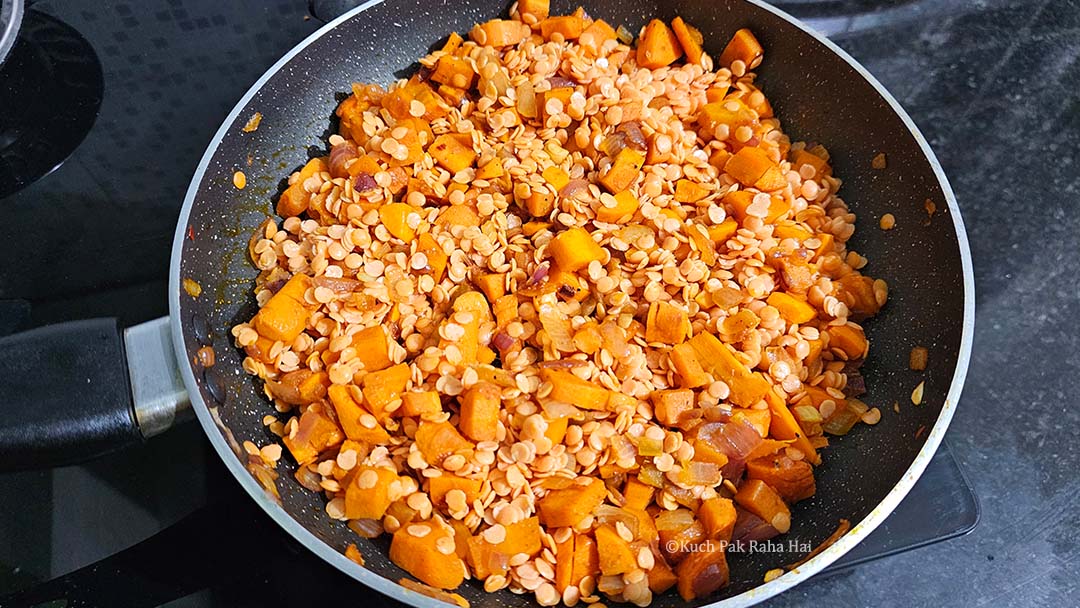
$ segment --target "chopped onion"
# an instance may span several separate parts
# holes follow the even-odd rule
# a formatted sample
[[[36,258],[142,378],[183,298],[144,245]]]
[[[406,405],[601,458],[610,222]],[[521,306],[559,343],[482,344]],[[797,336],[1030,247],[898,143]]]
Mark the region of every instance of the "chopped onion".
[[[548,360],[536,363],[539,368],[556,369],[563,369],[567,370],[576,368],[586,366],[588,362],[577,359],[559,359],[557,360]]]
[[[582,415],[581,411],[575,406],[566,402],[551,400],[544,400],[541,404],[541,408],[548,417],[552,419],[565,418],[576,419],[580,419]]]
[[[575,85],[574,81],[572,81],[564,77],[558,75],[554,75],[548,78],[548,82],[550,83],[552,89],[567,87],[574,87]]]
[[[634,538],[638,537],[639,520],[635,515],[621,508],[606,504],[601,504],[594,512],[595,519],[602,524],[607,524],[613,526],[618,522],[622,522],[630,531]]]
[[[296,469],[295,478],[302,487],[314,492],[322,492],[321,481],[321,475],[317,472],[312,470],[305,465],[301,465]]]
[[[664,453],[663,448],[663,440],[659,439],[655,439],[642,435],[642,436],[630,439],[636,443],[638,455],[645,457],[651,457],[658,456]]]
[[[669,511],[663,511],[658,514],[655,519],[655,524],[658,531],[671,532],[678,532],[686,529],[693,525],[695,521],[693,513],[687,509],[676,509]]]
[[[337,293],[350,293],[360,290],[362,286],[361,282],[355,279],[341,278],[322,276],[317,276],[312,278],[312,283],[317,287],[325,287]]]
[[[358,148],[350,141],[346,140],[334,146],[330,151],[328,164],[330,173],[332,178],[348,177],[348,173],[345,166],[348,162],[358,156]]]
[[[629,463],[632,468],[636,463],[637,449],[633,443],[623,435],[617,434],[611,436],[610,440],[614,457],[614,463],[618,466],[626,466],[621,463]]]
[[[491,342],[492,346],[501,351],[504,351],[512,347],[515,342],[515,340],[504,332],[500,331],[493,336]]]
[[[600,325],[600,329],[603,347],[611,353],[616,358],[622,358],[629,355],[629,348],[624,330],[617,323],[613,318],[608,318]]]
[[[690,486],[703,486],[714,487],[722,481],[720,469],[717,465],[710,463],[693,461],[685,465],[679,475],[679,480],[680,484]]]
[[[372,175],[362,172],[356,175],[353,182],[353,187],[356,192],[361,193],[367,192],[378,188],[378,184]]]
[[[550,270],[550,263],[544,262],[538,266],[533,272],[526,284],[526,287],[534,286],[539,284],[547,278]]]
[[[572,198],[577,194],[583,190],[588,191],[589,181],[582,179],[575,179],[569,181],[564,187],[559,190],[559,196],[565,198]]]
[[[752,425],[744,420],[739,422],[717,423],[707,423],[698,428],[697,439],[707,441],[718,451],[728,456],[728,463],[724,465],[721,472],[724,478],[735,480],[741,476],[745,467],[746,458],[762,441],[762,437]]]
[[[378,520],[372,519],[353,519],[348,522],[348,527],[360,536],[364,538],[376,538],[382,535],[384,531],[382,524]]]
[[[539,305],[538,317],[544,330],[556,349],[563,352],[573,352],[577,349],[573,341],[572,327],[570,319],[558,309],[557,305],[545,296],[543,302]]]
[[[655,488],[662,488],[664,484],[663,474],[652,464],[642,464],[638,473],[638,480],[645,484]]]

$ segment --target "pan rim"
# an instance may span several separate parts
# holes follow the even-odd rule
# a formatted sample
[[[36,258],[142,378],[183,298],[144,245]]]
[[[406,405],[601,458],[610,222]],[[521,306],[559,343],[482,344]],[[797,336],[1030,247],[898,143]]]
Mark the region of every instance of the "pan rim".
[[[899,481],[870,513],[837,542],[798,568],[740,594],[708,604],[708,608],[740,608],[756,604],[781,593],[812,577],[860,543],[893,512],[925,470],[941,443],[960,399],[969,364],[974,332],[975,312],[974,277],[969,245],[963,220],[951,186],[936,156],[924,136],[897,100],[865,67],[834,43],[802,22],[761,0],[741,0],[775,15],[802,31],[844,61],[875,89],[904,124],[931,166],[941,188],[952,219],[961,261],[964,300],[961,338],[955,370],[941,411],[923,446]],[[221,433],[200,391],[191,365],[182,365],[180,371],[189,393],[192,405],[206,436],[225,465],[251,498],[280,526],[296,540],[329,564],[369,587],[391,598],[422,608],[445,608],[445,603],[408,589],[351,561],[301,525],[276,502],[270,498],[262,487],[241,464]],[[312,43],[372,7],[382,4],[386,0],[369,0],[327,23],[292,48],[260,76],[233,107],[209,143],[187,190],[174,235],[171,257],[169,283],[170,326],[178,361],[187,361],[181,318],[180,279],[182,255],[190,214],[207,169],[231,125],[266,82]]]

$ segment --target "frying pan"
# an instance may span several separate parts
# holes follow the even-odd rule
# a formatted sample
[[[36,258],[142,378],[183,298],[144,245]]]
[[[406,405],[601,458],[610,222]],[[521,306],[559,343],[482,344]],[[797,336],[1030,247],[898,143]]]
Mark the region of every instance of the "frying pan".
[[[52,465],[80,460],[157,433],[173,425],[190,405],[215,450],[248,494],[290,535],[330,564],[368,586],[407,604],[435,608],[441,603],[395,584],[405,574],[387,560],[388,539],[363,540],[325,514],[323,497],[303,489],[293,478],[295,463],[285,457],[279,464],[275,498],[245,466],[244,440],[261,445],[272,439],[260,420],[272,410],[256,380],[241,372],[242,355],[230,342],[229,328],[256,312],[251,290],[255,273],[245,254],[250,233],[270,214],[285,177],[312,156],[325,153],[333,111],[352,81],[389,82],[410,72],[416,60],[447,35],[505,12],[504,0],[389,0],[365,3],[320,29],[274,64],[241,99],[215,135],[193,177],[177,224],[170,277],[170,316],[119,332],[111,319],[84,321],[43,328],[0,340],[0,401],[5,413],[0,431],[4,468]],[[893,97],[846,53],[785,14],[756,0],[680,1],[640,0],[589,0],[589,13],[634,31],[651,18],[681,16],[703,30],[706,49],[715,56],[738,27],[751,27],[767,51],[758,79],[791,138],[823,142],[831,152],[835,173],[846,180],[840,192],[860,219],[851,247],[869,258],[871,274],[888,280],[891,290],[889,305],[866,325],[873,349],[864,369],[869,391],[866,400],[884,410],[882,422],[834,439],[817,471],[818,495],[794,507],[792,529],[775,552],[732,555],[730,587],[689,604],[732,607],[751,605],[804,581],[857,544],[887,517],[920,476],[939,444],[957,405],[967,367],[973,330],[974,294],[970,257],[962,220],[948,182],[925,139]],[[798,561],[833,532],[842,517],[855,524],[840,540],[803,565],[764,585],[765,571]],[[474,584],[459,590],[477,607],[523,605],[529,601],[509,593],[487,594]],[[924,373],[907,369],[908,352],[916,345],[928,347],[931,361]],[[205,369],[194,362],[197,349],[213,346],[217,364]],[[348,543],[356,543],[367,560],[364,568],[342,555]],[[892,212],[897,228],[886,233],[876,229],[877,218]],[[244,134],[240,129],[256,111],[264,115],[258,131]],[[913,407],[909,395],[920,381],[925,381],[924,403]],[[194,299],[181,288],[183,278],[201,284],[202,294]],[[231,181],[238,168],[248,175],[248,188],[238,192]],[[873,170],[870,160],[881,151],[887,154],[887,169]],[[655,599],[657,607],[685,605],[671,594]],[[568,13],[575,5],[555,0],[552,12]],[[928,214],[926,200],[934,202],[937,212]]]

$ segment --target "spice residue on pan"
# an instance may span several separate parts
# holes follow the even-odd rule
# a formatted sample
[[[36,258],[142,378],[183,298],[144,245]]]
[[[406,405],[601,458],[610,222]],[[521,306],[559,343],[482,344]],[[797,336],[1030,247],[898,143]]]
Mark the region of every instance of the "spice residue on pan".
[[[202,292],[202,288],[200,284],[191,278],[184,278],[182,281],[182,286],[185,292],[192,298],[198,298]]]
[[[263,115],[259,112],[255,112],[244,125],[241,130],[246,133],[250,133],[257,130],[262,120]]]
[[[727,584],[726,541],[773,538],[799,519],[792,505],[815,494],[814,470],[829,439],[880,420],[880,411],[856,399],[865,390],[859,368],[870,349],[860,322],[876,314],[888,299],[888,285],[861,273],[869,260],[848,248],[855,218],[841,199],[826,147],[790,141],[754,74],[765,53],[752,32],[740,29],[715,60],[702,50],[702,34],[680,19],[649,22],[638,39],[582,12],[550,17],[544,0],[520,0],[512,19],[488,21],[420,60],[421,72],[388,88],[358,83],[339,107],[340,130],[328,139],[332,149],[292,174],[276,208],[283,220],[263,223],[246,245],[257,268],[255,318],[232,328],[247,373],[260,377],[283,420],[268,413],[264,423],[300,465],[295,476],[302,487],[327,495],[326,513],[365,538],[392,533],[390,560],[430,587],[452,590],[469,575],[491,592],[507,588],[531,593],[541,605],[622,601],[643,605],[673,586],[687,600],[707,595]],[[265,447],[250,453],[268,468],[278,461]]]

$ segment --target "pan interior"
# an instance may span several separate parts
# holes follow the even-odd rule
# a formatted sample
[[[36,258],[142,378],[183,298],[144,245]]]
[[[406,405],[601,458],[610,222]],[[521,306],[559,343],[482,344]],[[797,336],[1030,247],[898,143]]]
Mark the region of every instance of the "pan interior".
[[[592,0],[585,5],[590,14],[635,31],[649,19],[681,16],[704,32],[706,50],[716,57],[736,29],[750,26],[767,51],[758,78],[792,140],[820,141],[829,149],[836,174],[845,180],[840,193],[860,220],[850,247],[869,258],[869,273],[890,283],[890,302],[867,326],[872,349],[864,370],[869,392],[864,401],[883,410],[882,421],[875,427],[861,426],[824,450],[816,496],[795,506],[791,532],[778,538],[784,550],[730,556],[731,585],[718,595],[690,602],[696,607],[758,587],[766,571],[795,562],[831,534],[843,517],[857,525],[900,480],[917,455],[942,410],[959,356],[964,315],[964,284],[960,247],[942,187],[915,137],[874,88],[841,58],[798,28],[765,9],[740,0],[704,2],[644,0]],[[272,210],[285,178],[313,155],[325,154],[333,110],[354,81],[387,83],[412,71],[416,60],[453,31],[464,32],[474,23],[506,14],[507,5],[495,0],[386,1],[354,15],[314,40],[268,78],[233,119],[199,181],[182,242],[181,263],[172,270],[203,285],[203,295],[196,300],[180,294],[179,314],[189,363],[200,346],[212,342],[219,361],[205,378],[201,370],[192,370],[199,385],[195,408],[212,407],[222,427],[203,424],[235,445],[247,440],[263,446],[275,439],[262,424],[263,416],[276,413],[255,380],[239,371],[243,354],[231,345],[230,327],[253,316],[256,306],[251,291],[256,272],[246,256],[247,239]],[[323,496],[304,490],[293,478],[295,464],[287,457],[279,461],[276,484],[282,509],[301,526],[339,553],[350,543],[357,543],[370,571],[394,581],[405,575],[387,560],[388,539],[364,540],[325,514]],[[476,606],[521,605],[525,600],[508,592],[488,595],[473,583],[458,590]],[[907,370],[908,353],[915,345],[929,348],[931,364],[923,374]],[[921,406],[911,406],[910,391],[925,379],[925,397]],[[257,131],[243,134],[240,129],[256,111],[264,116]],[[880,232],[876,221],[886,212],[897,219],[895,230]],[[333,564],[362,579],[366,576],[353,563],[336,559]],[[232,186],[232,175],[241,168],[249,183],[242,192]],[[669,593],[654,600],[659,607],[687,604]],[[872,170],[871,159],[880,152],[887,153],[888,169]],[[552,13],[569,13],[577,4],[555,0]],[[929,220],[923,202],[933,200],[939,212]]]

